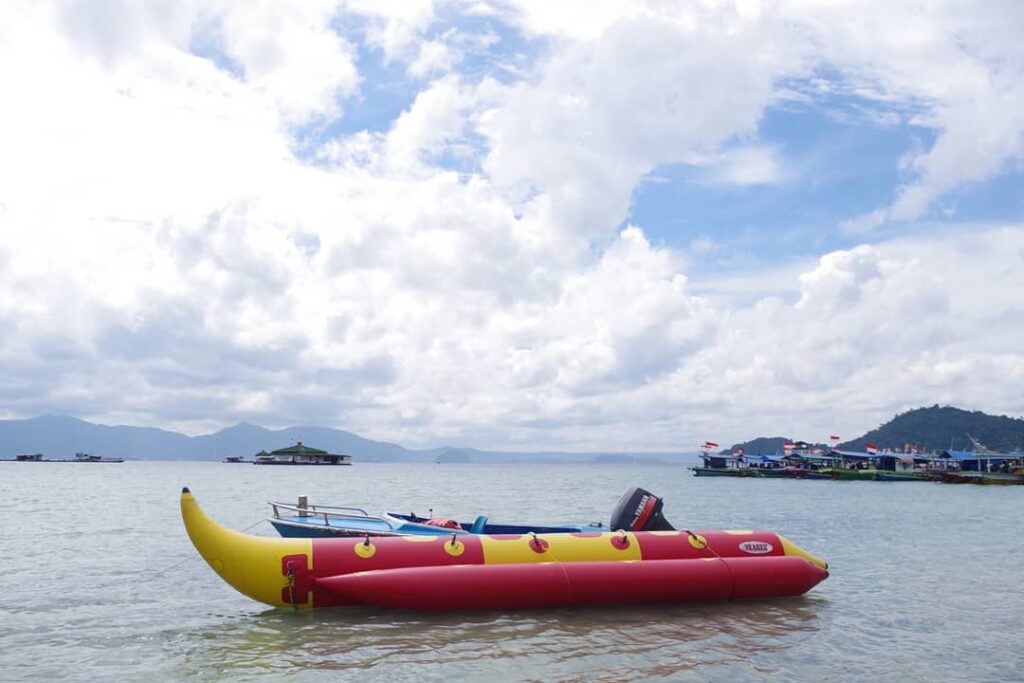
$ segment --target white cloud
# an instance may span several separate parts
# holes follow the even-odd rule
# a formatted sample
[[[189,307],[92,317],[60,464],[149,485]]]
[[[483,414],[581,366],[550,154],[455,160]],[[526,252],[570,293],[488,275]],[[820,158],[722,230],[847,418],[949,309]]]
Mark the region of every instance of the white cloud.
[[[716,182],[744,186],[778,184],[786,180],[786,173],[783,166],[778,161],[778,151],[769,146],[761,145],[753,145],[725,151],[719,155],[709,177]]]
[[[767,433],[814,437],[837,428],[865,430],[898,409],[947,400],[997,412],[1020,412],[1021,317],[1017,293],[1024,290],[1024,226],[974,227],[828,252],[810,267],[746,271],[732,280],[693,282],[682,254],[647,238],[639,225],[619,228],[639,179],[663,162],[704,163],[725,183],[777,183],[787,178],[787,155],[756,136],[764,110],[788,94],[779,83],[829,63],[844,72],[843,84],[935,129],[936,143],[910,155],[907,189],[875,217],[912,216],[961,182],[986,178],[1019,154],[1017,34],[996,22],[967,24],[970,51],[953,42],[944,9],[929,9],[915,25],[906,8],[869,13],[862,4],[644,6],[636,3],[496,5],[491,15],[547,40],[544,55],[520,81],[472,80],[457,72],[464,39],[422,41],[436,19],[432,3],[231,4],[158,6],[9,4],[0,18],[0,150],[0,360],[10,371],[0,388],[8,417],[61,411],[96,419],[203,429],[244,418],[271,425],[318,422],[413,445],[451,441],[487,447],[687,449],[710,435],[724,441]],[[340,10],[370,17],[366,41],[426,80],[408,108],[381,130],[323,141],[313,164],[298,157],[299,124],[334,124],[365,76],[355,72],[355,35],[339,36],[332,27]],[[720,241],[711,229],[690,246],[696,256],[714,254]],[[949,58],[950,88],[932,61]],[[456,156],[468,173],[446,170]]]
[[[434,3],[430,0],[344,0],[346,9],[351,12],[368,18],[371,22],[366,34],[367,43],[383,51],[386,63],[404,57],[414,46],[435,18]]]
[[[476,101],[476,95],[465,88],[457,77],[449,76],[433,82],[418,94],[412,106],[395,120],[386,140],[389,162],[397,169],[409,169],[418,168],[426,157],[439,155],[456,147],[465,136],[469,121],[468,117]]]
[[[921,218],[941,195],[964,184],[986,180],[1002,172],[1010,161],[1024,156],[1024,78],[1024,53],[1019,40],[1012,37],[1024,29],[1024,12],[1020,3],[1011,1],[988,3],[983,10],[974,4],[944,4],[888,3],[883,8],[869,1],[836,2],[791,2],[789,9],[807,24],[818,43],[822,62],[834,64],[850,78],[864,84],[857,92],[865,97],[909,104],[909,117],[936,132],[935,144],[916,153],[910,164],[913,172],[889,205],[847,223],[849,231],[869,230],[886,221],[906,221]]]
[[[715,253],[720,247],[712,238],[706,235],[702,235],[691,242],[689,249],[692,253],[699,256],[703,256]]]
[[[683,22],[651,18],[620,20],[607,26],[598,40],[571,43],[544,64],[538,83],[527,82],[509,88],[498,108],[480,124],[491,146],[485,167],[492,178],[522,200],[537,199],[533,207],[555,224],[596,235],[605,233],[623,219],[631,192],[643,175],[658,164],[683,160],[702,150],[713,150],[736,136],[754,133],[759,116],[772,98],[772,84],[778,74],[799,68],[799,59],[789,45],[757,24],[730,15],[724,29],[699,31]]]
[[[858,303],[865,289],[870,287],[880,279],[877,249],[863,245],[851,250],[831,253],[822,257],[818,268],[800,276],[801,288],[801,296],[795,307],[825,317],[833,316],[839,309],[848,308]]]
[[[624,18],[633,18],[647,13],[644,3],[637,3],[626,0],[568,0],[555,4],[538,0],[523,0],[509,3],[510,18],[518,23],[529,33],[555,36],[561,38],[579,40],[593,40],[599,38],[609,26]]]
[[[860,434],[895,412],[926,404],[951,403],[999,413],[1018,411],[1012,381],[996,380],[1000,372],[1013,379],[1024,374],[1024,357],[1017,344],[1021,331],[1013,319],[1021,309],[1013,293],[1024,285],[1024,225],[999,229],[888,242],[824,255],[817,267],[800,276],[799,298],[794,304],[775,298],[732,310],[719,338],[680,365],[673,382],[678,402],[687,403],[686,388],[700,388],[694,395],[723,411],[718,424],[733,438],[740,436],[727,425],[742,418],[745,431],[823,439],[830,429]]]
[[[899,117],[934,130],[935,143],[914,153],[905,184],[894,192],[893,204],[844,222],[845,231],[866,232],[888,221],[907,221],[923,217],[939,197],[963,185],[992,178],[1024,155],[1024,52],[1010,27],[1024,30],[1024,17],[1018,2],[995,3],[982,12],[975,6],[890,3],[883,8],[865,0],[830,2],[794,0],[780,3],[708,3],[696,6],[635,3],[516,3],[511,16],[528,32],[557,38],[559,46],[534,79],[510,89],[505,104],[485,121],[484,131],[492,146],[486,169],[520,199],[543,195],[536,205],[556,222],[605,233],[620,222],[639,176],[661,163],[686,162],[737,138],[751,137],[765,108],[782,99],[807,96],[784,84],[823,71],[839,74],[832,82],[816,77],[820,93],[856,97],[879,108],[856,104],[842,115],[891,126]],[[743,184],[771,183],[786,177],[762,144],[740,146],[751,158],[721,167],[718,180]]]
[[[407,68],[410,75],[421,78],[434,74],[441,74],[449,72],[461,59],[461,55],[442,40],[433,40],[420,43],[419,53],[415,61]]]
[[[338,0],[316,0],[286,5],[272,2],[242,2],[226,4],[217,16],[224,52],[242,67],[245,81],[271,100],[281,112],[285,121],[299,123],[335,113],[338,99],[353,93],[358,82],[352,48],[332,30],[330,23],[338,11]]]

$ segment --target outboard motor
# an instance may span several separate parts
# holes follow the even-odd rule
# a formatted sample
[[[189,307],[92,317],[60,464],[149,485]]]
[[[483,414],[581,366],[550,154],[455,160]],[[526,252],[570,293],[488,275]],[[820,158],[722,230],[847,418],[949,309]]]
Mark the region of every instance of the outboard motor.
[[[642,531],[665,531],[674,530],[673,526],[666,521],[662,514],[663,500],[653,494],[639,487],[634,487],[621,497],[611,516],[611,530]]]

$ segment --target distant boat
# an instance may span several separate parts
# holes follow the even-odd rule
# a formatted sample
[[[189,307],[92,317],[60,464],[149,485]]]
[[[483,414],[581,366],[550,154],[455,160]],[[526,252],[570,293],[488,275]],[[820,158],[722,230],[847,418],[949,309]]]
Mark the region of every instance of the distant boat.
[[[46,459],[41,453],[29,454],[18,454],[14,459],[1,459],[12,462],[33,462],[56,463],[84,462],[97,463],[124,463],[124,458],[110,458],[81,452],[77,452],[74,459]]]
[[[1003,472],[951,472],[945,473],[942,477],[943,483],[968,483],[986,485],[1024,485],[1024,473],[1019,473],[1016,471],[1011,473]]]
[[[873,468],[862,468],[862,469],[850,467],[835,466],[835,467],[822,468],[821,472],[831,475],[834,479],[841,480],[875,480],[879,470]]]
[[[98,455],[81,452],[75,454],[75,462],[106,463],[124,463],[124,458],[110,458]]]
[[[227,463],[245,463],[249,462],[242,456],[234,455],[230,455],[225,457],[222,462]]]

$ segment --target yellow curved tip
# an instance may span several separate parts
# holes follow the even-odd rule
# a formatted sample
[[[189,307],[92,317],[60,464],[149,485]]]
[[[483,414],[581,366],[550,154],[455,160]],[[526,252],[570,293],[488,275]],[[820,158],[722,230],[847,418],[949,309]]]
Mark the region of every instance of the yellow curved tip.
[[[778,537],[782,544],[785,556],[794,556],[803,558],[812,564],[824,570],[828,570],[828,565],[825,561],[803,549],[779,534]]]
[[[228,529],[207,516],[187,487],[182,490],[180,500],[181,512],[185,528],[194,546],[207,563],[230,585],[248,597],[273,606],[292,606],[282,595],[287,595],[288,578],[282,571],[283,557],[294,555],[305,555],[307,566],[312,569],[312,539],[273,538],[253,536]],[[295,599],[299,606],[311,606],[310,596],[296,594]]]

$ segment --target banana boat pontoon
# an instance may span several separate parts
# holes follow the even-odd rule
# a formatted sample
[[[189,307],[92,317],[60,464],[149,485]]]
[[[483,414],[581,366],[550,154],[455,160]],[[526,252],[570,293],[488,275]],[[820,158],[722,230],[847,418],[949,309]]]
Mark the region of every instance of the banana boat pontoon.
[[[633,603],[659,603],[795,596],[805,593],[828,576],[826,563],[779,535],[766,531],[694,531],[673,529],[661,515],[662,500],[641,489],[632,489],[621,498],[612,519],[613,532],[500,535],[407,536],[350,538],[274,538],[249,535],[227,529],[207,516],[186,487],[180,500],[184,525],[198,552],[225,581],[246,596],[273,606],[302,608],[362,605],[416,609],[509,609]]]

